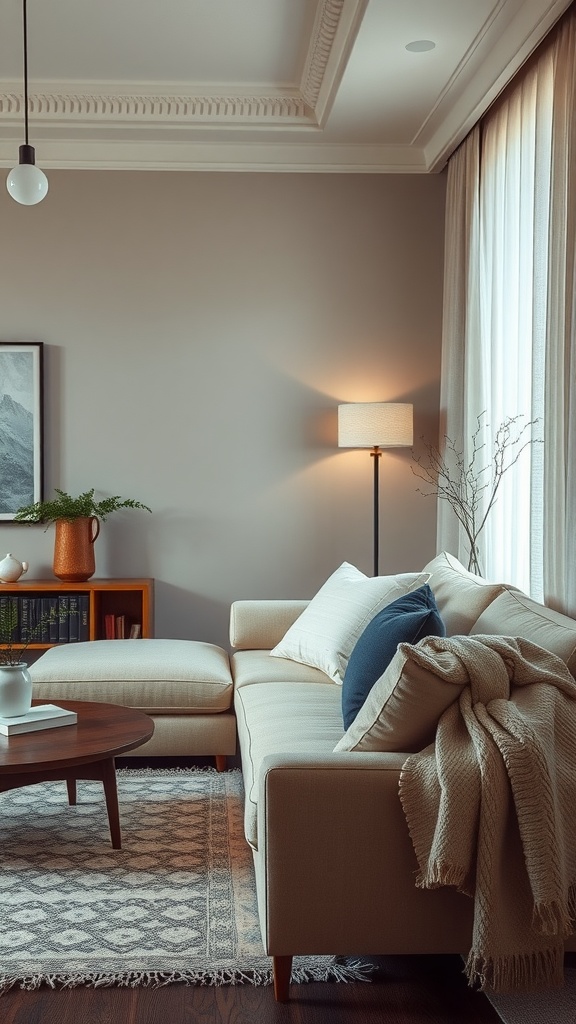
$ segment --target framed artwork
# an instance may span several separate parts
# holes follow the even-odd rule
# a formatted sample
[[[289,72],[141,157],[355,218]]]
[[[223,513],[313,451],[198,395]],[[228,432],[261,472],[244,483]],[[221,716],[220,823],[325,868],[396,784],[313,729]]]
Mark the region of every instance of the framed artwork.
[[[28,342],[18,343],[0,343],[0,521],[11,521],[20,507],[42,500],[43,476],[43,343]]]

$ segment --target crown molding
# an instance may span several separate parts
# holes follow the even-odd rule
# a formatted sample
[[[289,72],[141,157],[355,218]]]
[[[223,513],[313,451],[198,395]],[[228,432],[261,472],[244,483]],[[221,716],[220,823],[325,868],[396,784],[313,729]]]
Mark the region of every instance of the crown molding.
[[[232,143],[214,142],[160,141],[141,140],[127,141],[124,137],[110,140],[43,141],[37,161],[45,171],[53,169],[212,171],[343,173],[422,173],[426,171],[423,152],[411,146],[345,145],[316,143],[312,142],[295,144],[288,142],[273,143],[237,142]],[[13,167],[15,155],[13,142],[0,141],[0,166]]]
[[[186,128],[193,137],[193,128],[280,129],[319,131],[335,95],[362,19],[368,0],[318,0],[315,20],[300,82],[296,87],[234,88],[229,83],[209,88],[191,87],[189,83],[155,83],[153,88],[146,82],[112,83],[77,81],[38,81],[30,84],[28,106],[30,124],[36,139],[65,141],[74,137],[74,130],[93,130],[98,138],[110,128],[113,134],[121,126],[145,136],[149,132],[155,137],[159,129]],[[0,137],[18,141],[24,112],[22,82],[0,82]]]

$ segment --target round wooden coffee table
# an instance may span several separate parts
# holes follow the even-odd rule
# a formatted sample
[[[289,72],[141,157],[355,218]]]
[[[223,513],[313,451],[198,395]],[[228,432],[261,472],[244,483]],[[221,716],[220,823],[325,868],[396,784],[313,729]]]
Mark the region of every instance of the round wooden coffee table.
[[[114,757],[145,743],[153,734],[154,724],[151,718],[143,713],[124,706],[97,702],[58,700],[58,706],[77,712],[77,724],[19,734],[8,737],[0,734],[0,792],[46,781],[67,781],[69,805],[76,804],[76,780],[95,780],[103,783],[113,849],[121,849],[121,837]],[[44,702],[35,700],[33,706]]]

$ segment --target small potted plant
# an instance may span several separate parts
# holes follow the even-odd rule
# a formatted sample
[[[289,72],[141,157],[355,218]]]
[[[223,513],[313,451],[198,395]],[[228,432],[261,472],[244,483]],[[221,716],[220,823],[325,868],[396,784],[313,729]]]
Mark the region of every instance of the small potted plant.
[[[112,512],[126,508],[151,510],[148,506],[132,499],[123,499],[119,495],[96,500],[94,488],[74,497],[56,487],[56,497],[19,508],[14,517],[15,521],[20,522],[49,524],[54,522],[56,527],[53,570],[56,577],[64,581],[77,582],[88,580],[95,572],[94,543],[100,532],[100,521],[105,521]]]
[[[7,599],[0,601],[0,717],[9,717],[26,714],[30,710],[32,694],[32,681],[24,657],[31,642],[35,639],[42,627],[43,623],[38,623],[37,627],[30,629],[23,637],[18,626],[18,613],[15,605]]]
[[[41,623],[29,630],[24,638],[22,637],[18,627],[18,614],[15,606],[7,598],[7,603],[0,602],[0,666],[15,666],[23,664],[26,651],[41,628]]]

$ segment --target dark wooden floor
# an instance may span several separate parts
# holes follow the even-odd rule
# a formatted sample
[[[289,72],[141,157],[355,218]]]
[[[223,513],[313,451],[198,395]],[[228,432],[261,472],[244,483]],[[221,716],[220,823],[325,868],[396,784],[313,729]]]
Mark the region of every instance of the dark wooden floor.
[[[388,957],[378,961],[378,970],[370,983],[312,983],[292,986],[291,1003],[278,1005],[274,1000],[272,988],[251,986],[201,987],[173,985],[162,988],[53,990],[46,988],[31,993],[13,989],[0,998],[0,1021],[4,1024],[353,1024],[480,1024],[499,1024],[500,1019],[484,996],[469,989],[462,974],[462,962],[459,957]]]

